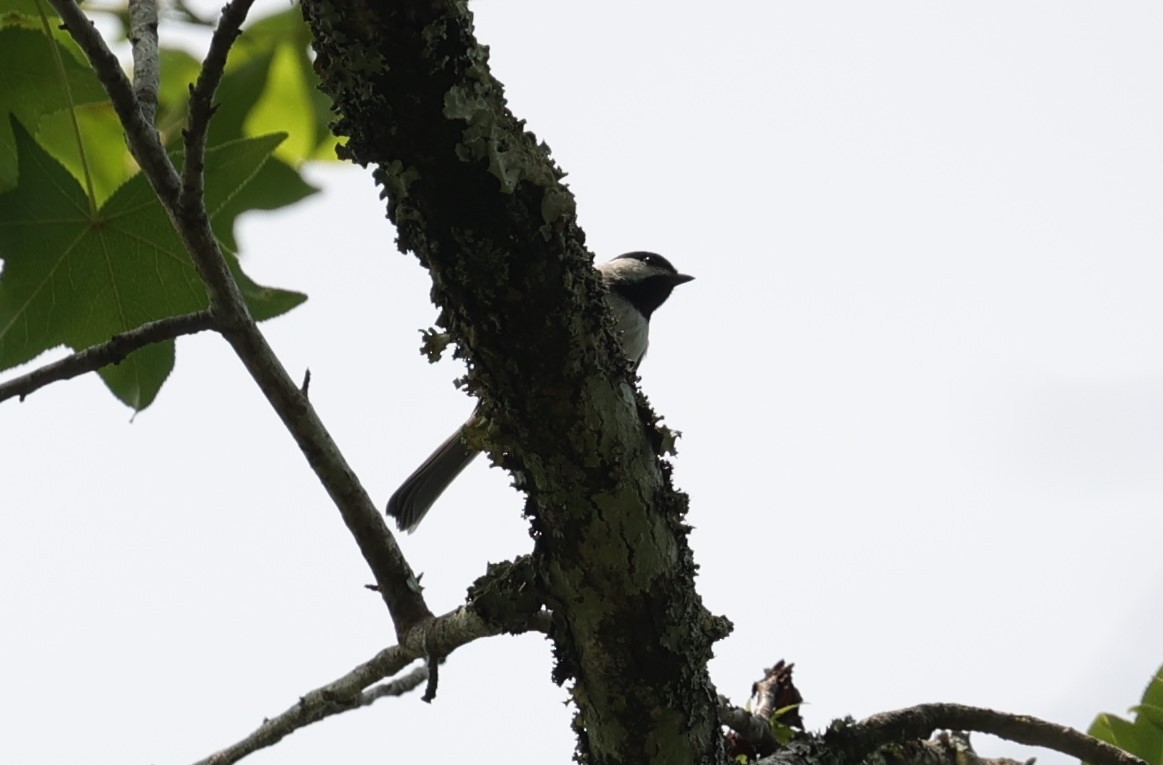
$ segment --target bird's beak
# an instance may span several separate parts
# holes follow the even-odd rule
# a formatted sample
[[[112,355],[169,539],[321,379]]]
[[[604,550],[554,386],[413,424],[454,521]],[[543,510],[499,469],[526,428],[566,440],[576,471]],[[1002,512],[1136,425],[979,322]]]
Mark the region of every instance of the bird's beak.
[[[672,277],[672,280],[675,286],[692,281],[695,277],[689,275],[683,274],[677,274]]]

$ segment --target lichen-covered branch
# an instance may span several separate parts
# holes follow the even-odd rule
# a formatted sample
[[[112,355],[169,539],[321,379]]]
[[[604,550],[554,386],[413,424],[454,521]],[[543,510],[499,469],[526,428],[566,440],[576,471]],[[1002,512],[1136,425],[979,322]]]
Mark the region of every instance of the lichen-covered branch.
[[[536,534],[536,567],[555,626],[557,681],[572,680],[579,716],[579,746],[590,763],[701,763],[721,758],[717,698],[706,671],[713,641],[727,633],[727,622],[708,615],[693,587],[694,567],[683,521],[687,501],[670,484],[668,467],[659,460],[654,415],[635,389],[612,332],[599,283],[574,215],[574,203],[546,149],[506,107],[502,87],[489,72],[487,51],[474,37],[471,15],[464,0],[412,2],[305,0],[301,7],[313,31],[317,71],[339,114],[337,131],[348,136],[347,157],[375,168],[402,250],[414,253],[429,270],[443,325],[469,362],[467,385],[481,400],[481,415],[489,423],[483,444],[501,464],[522,477]]]
[[[755,765],[1002,765],[1033,765],[1032,761],[1022,762],[1008,758],[982,758],[974,751],[966,733],[942,733],[929,740],[915,739],[898,743],[886,744],[860,760],[848,759],[842,750],[821,746],[816,736],[809,737],[802,741],[798,741],[771,756],[756,761]]]
[[[946,729],[987,733],[1018,743],[1050,749],[1078,758],[1093,765],[1146,765],[1142,760],[1120,749],[1071,728],[1024,715],[1019,715],[963,705],[938,703],[922,705],[875,715],[857,723],[832,726],[825,740],[844,750],[852,763],[860,760],[868,753],[888,743],[928,737],[935,731]]]

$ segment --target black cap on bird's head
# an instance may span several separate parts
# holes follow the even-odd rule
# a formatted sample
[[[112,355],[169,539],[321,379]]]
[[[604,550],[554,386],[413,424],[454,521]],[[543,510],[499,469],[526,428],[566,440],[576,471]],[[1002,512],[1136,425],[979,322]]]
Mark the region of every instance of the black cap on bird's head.
[[[691,281],[694,277],[680,273],[665,257],[651,252],[637,251],[624,254],[598,266],[608,287],[634,305],[647,319],[666,300],[677,285]]]
[[[640,262],[650,270],[657,271],[661,274],[669,274],[675,285],[691,281],[694,277],[682,274],[664,257],[656,253],[641,251],[636,251],[617,256],[613,261],[632,260]]]

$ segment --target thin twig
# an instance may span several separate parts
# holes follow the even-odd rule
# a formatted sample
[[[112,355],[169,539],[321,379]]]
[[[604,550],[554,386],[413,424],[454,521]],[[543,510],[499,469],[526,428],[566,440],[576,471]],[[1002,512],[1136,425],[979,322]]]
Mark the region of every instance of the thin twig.
[[[331,716],[363,705],[362,690],[399,671],[416,658],[398,644],[386,649],[337,680],[308,692],[282,713],[266,720],[253,732],[237,742],[197,762],[196,765],[229,765],[256,751],[273,745],[297,730]]]
[[[929,737],[935,730],[948,729],[982,732],[1023,744],[1051,749],[1080,759],[1093,765],[1146,765],[1142,760],[1118,748],[1070,728],[1031,717],[954,704],[926,704],[875,715],[855,724],[828,731],[827,739],[844,745],[851,762],[857,762],[877,748],[890,742]]]
[[[51,383],[76,377],[112,364],[118,364],[131,353],[146,346],[214,328],[214,321],[209,311],[199,312],[164,318],[116,335],[106,342],[86,348],[67,357],[0,384],[0,402],[17,396],[22,400],[29,394]]]
[[[145,121],[155,125],[160,83],[160,59],[158,47],[158,13],[157,0],[129,0],[128,7],[130,27],[129,38],[132,46],[134,91]]]
[[[191,91],[188,126],[185,131],[185,162],[182,174],[182,190],[181,203],[185,208],[203,199],[203,182],[205,152],[209,123],[214,112],[213,97],[222,79],[229,51],[238,35],[254,0],[232,0],[224,8],[211,40],[208,52],[197,81]]]
[[[425,664],[413,669],[407,674],[390,681],[375,685],[362,692],[360,706],[367,706],[384,697],[397,697],[414,690],[428,679],[428,668]]]
[[[428,668],[422,666],[408,674],[380,686],[371,687],[384,678],[396,674],[413,661],[426,655],[420,646],[429,645],[446,655],[458,647],[478,639],[501,633],[502,627],[487,624],[471,609],[463,607],[413,629],[400,644],[386,649],[333,682],[308,692],[282,713],[266,720],[253,732],[239,741],[199,761],[194,765],[231,765],[249,754],[272,745],[299,729],[334,715],[373,703],[376,699],[389,695],[399,695],[416,687],[428,678]]]

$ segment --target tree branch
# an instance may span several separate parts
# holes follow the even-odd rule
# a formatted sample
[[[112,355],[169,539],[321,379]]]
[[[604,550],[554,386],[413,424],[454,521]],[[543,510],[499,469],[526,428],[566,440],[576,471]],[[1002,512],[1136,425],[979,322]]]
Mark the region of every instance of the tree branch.
[[[165,207],[170,213],[177,200],[180,184],[178,174],[158,137],[152,121],[146,118],[131,85],[116,56],[110,51],[94,25],[74,0],[48,0],[63,21],[70,35],[86,55],[109,96],[123,128],[131,152]]]
[[[199,761],[194,765],[229,765],[256,751],[272,746],[295,731],[331,716],[365,705],[363,690],[384,678],[400,671],[417,657],[398,645],[386,649],[337,680],[306,693],[297,702],[275,717],[267,719],[253,732],[239,741]]]
[[[79,351],[67,357],[0,384],[0,401],[19,396],[21,400],[29,394],[51,383],[72,378],[112,364],[118,364],[133,352],[148,345],[173,339],[179,336],[193,334],[214,328],[214,319],[208,310],[194,313],[164,318],[113,336],[109,341]]]
[[[779,743],[774,734],[771,725],[767,720],[740,707],[731,706],[726,698],[720,695],[719,719],[720,723],[730,729],[760,757],[766,756],[779,749]],[[728,752],[732,754],[732,749],[728,746]]]
[[[1146,765],[1142,760],[1118,748],[1070,728],[1031,717],[954,704],[927,704],[875,715],[855,724],[834,726],[825,734],[825,741],[843,746],[850,762],[857,762],[882,745],[909,739],[926,739],[936,730],[949,729],[988,733],[1018,743],[1050,749],[1078,758],[1093,765]]]
[[[213,104],[213,98],[223,75],[229,51],[240,32],[241,26],[253,4],[253,0],[232,0],[224,8],[211,40],[208,52],[197,81],[191,90],[188,125],[184,133],[186,150],[181,182],[182,192],[181,204],[186,208],[194,205],[203,198],[204,161],[209,122],[216,108]]]
[[[231,765],[251,753],[273,745],[297,730],[334,715],[371,704],[381,697],[404,694],[429,679],[429,669],[424,665],[391,682],[374,685],[384,678],[396,674],[416,659],[425,658],[430,654],[446,656],[457,648],[480,638],[495,635],[507,630],[507,626],[486,621],[472,607],[462,607],[412,629],[401,643],[386,649],[333,682],[308,692],[296,703],[277,716],[265,720],[261,726],[241,740],[199,761],[194,765]]]
[[[156,122],[156,115],[160,82],[160,59],[158,47],[158,15],[157,0],[129,0],[128,7],[130,26],[129,38],[131,43],[134,68],[133,84],[136,98],[146,121],[152,124]]]
[[[695,567],[684,521],[687,499],[671,485],[669,467],[658,459],[657,418],[636,390],[575,215],[575,203],[548,151],[506,107],[503,90],[488,68],[488,50],[475,40],[470,4],[460,1],[386,3],[375,0],[303,0],[300,5],[312,31],[316,69],[340,116],[334,130],[348,136],[343,155],[375,170],[402,252],[413,252],[429,271],[442,325],[469,362],[465,386],[480,399],[481,417],[489,423],[482,443],[498,463],[519,475],[534,529],[537,578],[554,620],[555,681],[575,680],[579,758],[597,765],[629,761],[643,765],[718,761],[723,755],[716,696],[706,669],[713,642],[728,632],[728,623],[708,613],[694,588]]]
[[[773,754],[754,761],[754,765],[901,765],[905,763],[909,765],[1033,765],[1034,759],[1022,762],[1009,758],[981,758],[973,749],[965,732],[942,732],[928,740],[911,739],[903,742],[886,743],[860,760],[853,759],[842,749],[829,746],[827,741],[821,742],[820,735],[806,735],[799,737]]]
[[[131,150],[162,203],[204,283],[216,324],[292,435],[336,505],[374,575],[399,635],[432,618],[412,573],[386,523],[307,400],[288,375],[251,316],[211,228],[203,197],[185,193],[176,171],[151,124],[145,118],[124,72],[91,22],[73,0],[50,0],[79,46],[85,52],[109,94],[123,126]],[[222,24],[215,55],[224,57],[249,6],[249,0],[235,0]],[[211,102],[217,82],[213,70],[218,59],[214,58],[200,94]],[[187,143],[204,144],[205,137],[190,134]],[[205,124],[192,125],[204,133]]]
[[[361,707],[370,705],[380,698],[400,696],[413,690],[428,679],[428,669],[427,664],[417,667],[407,674],[393,680],[375,685],[363,691],[360,701]]]

